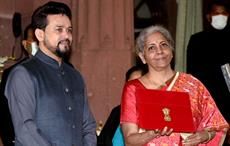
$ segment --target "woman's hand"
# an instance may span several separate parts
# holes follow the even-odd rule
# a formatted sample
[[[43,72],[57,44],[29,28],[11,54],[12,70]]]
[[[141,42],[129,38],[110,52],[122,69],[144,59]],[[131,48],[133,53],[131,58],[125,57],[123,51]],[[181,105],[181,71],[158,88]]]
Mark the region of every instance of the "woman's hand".
[[[161,130],[158,129],[154,130],[149,130],[147,131],[152,133],[152,135],[163,136],[169,136],[173,131],[173,129],[172,128],[168,128],[167,126],[165,127]],[[146,130],[145,129],[141,129],[140,127],[139,132],[140,133],[146,132]]]
[[[130,123],[122,123],[121,128],[122,126],[122,129],[126,144],[126,146],[141,146],[151,141],[152,139],[157,138],[161,136],[169,136],[173,131],[173,129],[166,127],[165,127],[161,130],[156,129],[154,130],[150,130],[140,129],[136,124]]]
[[[189,136],[184,140],[182,142],[184,146],[195,146],[202,143],[206,143],[210,141],[215,135],[215,134],[214,130],[213,132],[204,130],[205,131],[201,131],[194,133],[196,134],[191,134],[193,135]]]
[[[172,128],[164,127],[160,133],[161,136],[169,136],[173,131],[173,129]]]

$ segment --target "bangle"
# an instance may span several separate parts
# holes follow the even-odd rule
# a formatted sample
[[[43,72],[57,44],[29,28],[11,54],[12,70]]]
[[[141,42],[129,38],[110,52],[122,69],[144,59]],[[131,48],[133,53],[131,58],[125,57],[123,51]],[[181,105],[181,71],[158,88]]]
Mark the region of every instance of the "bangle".
[[[210,141],[212,137],[212,135],[209,131],[208,134],[208,140],[206,141]]]
[[[211,140],[212,136],[212,134],[208,131],[206,131],[208,135],[208,139],[202,143],[207,143]]]

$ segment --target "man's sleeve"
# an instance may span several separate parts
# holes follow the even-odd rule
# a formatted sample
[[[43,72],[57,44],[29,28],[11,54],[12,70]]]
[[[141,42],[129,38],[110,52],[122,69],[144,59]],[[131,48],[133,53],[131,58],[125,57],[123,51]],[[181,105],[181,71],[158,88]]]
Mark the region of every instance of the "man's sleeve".
[[[193,63],[196,61],[194,61],[196,57],[195,58],[196,54],[195,51],[196,53],[196,46],[195,48],[196,42],[195,43],[194,38],[193,34],[190,38],[189,43],[188,41],[187,52],[187,73],[192,73],[193,69],[194,71],[193,67]]]
[[[83,122],[83,140],[84,146],[95,146],[97,145],[96,128],[96,123],[91,111],[90,110],[88,103],[87,96],[86,97],[86,93],[85,91],[84,101],[84,105]]]
[[[33,82],[30,75],[29,74],[26,70],[26,69],[21,66],[18,66],[12,70],[8,78],[7,84],[6,85],[5,94],[8,100],[8,102],[14,126],[15,133],[16,137],[15,136],[16,144],[18,141],[21,145],[26,146],[50,146],[49,142],[45,139],[39,131],[34,120],[35,114],[36,103],[35,98],[35,90]]]

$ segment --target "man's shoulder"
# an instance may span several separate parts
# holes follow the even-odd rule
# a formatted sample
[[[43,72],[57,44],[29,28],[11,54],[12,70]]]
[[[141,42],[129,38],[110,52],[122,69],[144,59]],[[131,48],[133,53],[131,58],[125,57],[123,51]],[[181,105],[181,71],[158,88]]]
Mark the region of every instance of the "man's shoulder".
[[[27,59],[20,63],[21,64],[25,64],[33,62],[36,58],[37,57],[31,57]]]
[[[64,62],[64,65],[66,69],[72,72],[74,72],[79,75],[82,76],[80,71],[76,68],[75,69],[74,65],[69,62]]]
[[[206,31],[201,31],[196,33],[195,32],[192,36],[193,38],[197,38],[207,36],[208,34],[208,32]]]
[[[191,43],[194,44],[199,44],[200,47],[200,44],[207,44],[205,43],[209,42],[210,36],[212,39],[212,36],[209,32],[205,31],[200,31],[202,32],[198,32],[192,35],[191,34],[190,41],[190,45]]]

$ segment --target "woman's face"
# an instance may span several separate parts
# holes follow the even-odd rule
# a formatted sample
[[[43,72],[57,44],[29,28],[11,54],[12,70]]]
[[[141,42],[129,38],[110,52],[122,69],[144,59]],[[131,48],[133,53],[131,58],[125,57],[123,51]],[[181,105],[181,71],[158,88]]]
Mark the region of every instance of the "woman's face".
[[[144,48],[144,52],[140,54],[139,55],[143,62],[148,64],[149,69],[153,68],[155,70],[164,70],[168,68],[171,68],[170,63],[173,57],[172,49],[165,37],[160,33],[158,32],[156,32],[147,37]]]

